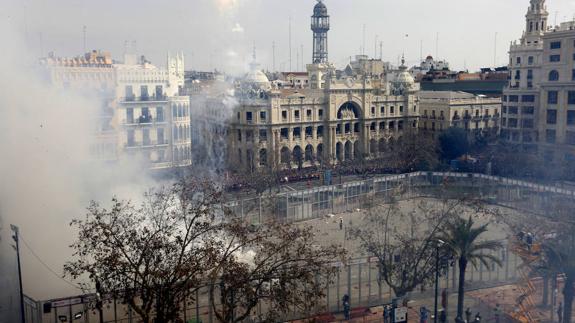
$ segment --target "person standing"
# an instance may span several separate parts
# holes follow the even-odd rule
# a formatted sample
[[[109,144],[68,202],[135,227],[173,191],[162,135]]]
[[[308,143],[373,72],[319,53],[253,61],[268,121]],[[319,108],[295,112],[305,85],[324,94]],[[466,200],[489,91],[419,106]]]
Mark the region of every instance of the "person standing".
[[[339,225],[340,231],[343,230],[343,219],[341,216],[339,219]]]
[[[384,323],[391,323],[390,320],[390,313],[391,315],[390,307],[386,305],[383,310],[383,315]]]
[[[470,322],[471,321],[471,317],[472,313],[469,307],[468,307],[465,312],[466,318],[466,322]]]
[[[563,321],[563,306],[562,302],[560,302],[557,310],[558,320],[559,323],[562,323]]]

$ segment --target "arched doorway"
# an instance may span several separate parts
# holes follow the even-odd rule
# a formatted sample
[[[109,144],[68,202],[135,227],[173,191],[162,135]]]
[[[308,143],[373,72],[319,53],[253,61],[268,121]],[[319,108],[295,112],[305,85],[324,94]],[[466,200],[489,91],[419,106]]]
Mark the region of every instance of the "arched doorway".
[[[305,149],[305,161],[308,162],[312,162],[314,160],[313,151],[313,146],[311,145],[307,145]]]
[[[344,160],[349,160],[353,159],[352,152],[353,154],[353,145],[350,140],[345,143],[344,154]]]
[[[293,150],[292,156],[293,160],[298,166],[298,168],[302,168],[303,162],[303,155],[302,150],[300,146],[295,146]]]
[[[289,149],[290,148],[284,147],[281,150],[280,155],[281,163],[284,164],[289,164],[291,161],[291,153]]]

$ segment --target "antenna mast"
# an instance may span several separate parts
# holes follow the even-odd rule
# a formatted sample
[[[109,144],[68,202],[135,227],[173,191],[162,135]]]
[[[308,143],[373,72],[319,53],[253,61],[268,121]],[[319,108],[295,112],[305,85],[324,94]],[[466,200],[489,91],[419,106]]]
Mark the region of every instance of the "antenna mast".
[[[291,16],[289,16],[289,70],[290,68],[289,72],[292,72],[292,46],[291,21]]]
[[[83,53],[87,53],[87,27],[85,24],[83,27]]]

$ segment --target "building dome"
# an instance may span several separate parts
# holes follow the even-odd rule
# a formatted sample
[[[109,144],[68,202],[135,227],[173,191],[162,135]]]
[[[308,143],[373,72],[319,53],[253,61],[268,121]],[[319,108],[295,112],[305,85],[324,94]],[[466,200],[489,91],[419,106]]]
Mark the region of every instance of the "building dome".
[[[328,14],[327,8],[324,3],[320,1],[315,5],[314,10],[314,16],[327,16]]]
[[[414,83],[415,85],[415,80],[411,74],[407,69],[407,67],[405,64],[405,60],[402,56],[402,64],[399,68],[399,72],[396,77],[395,81],[396,83],[404,85],[404,88],[410,88]]]
[[[246,74],[244,78],[244,82],[248,83],[263,84],[269,84],[269,80],[267,76],[260,70],[252,70]]]

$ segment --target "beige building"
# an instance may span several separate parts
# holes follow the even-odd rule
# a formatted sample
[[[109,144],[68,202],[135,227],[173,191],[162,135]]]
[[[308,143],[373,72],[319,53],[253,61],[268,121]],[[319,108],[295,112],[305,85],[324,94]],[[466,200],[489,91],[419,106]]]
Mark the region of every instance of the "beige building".
[[[512,43],[510,51],[510,64],[511,80],[504,92],[502,112],[502,139],[507,142],[519,145],[529,151],[541,153],[549,160],[575,162],[575,68],[573,64],[575,60],[575,22],[567,22],[555,27],[548,27],[547,19],[548,15],[545,0],[531,0],[526,19],[526,30],[520,41]]]
[[[307,65],[309,86],[299,89],[281,89],[275,86],[257,66],[254,61],[250,72],[237,84],[236,97],[239,102],[230,125],[228,149],[228,163],[246,169],[254,169],[261,166],[277,166],[283,168],[307,167],[324,163],[332,164],[362,158],[373,158],[387,152],[386,147],[408,129],[416,129],[419,115],[417,95],[419,88],[405,65],[389,79],[386,73],[379,73],[376,64],[370,62],[364,70],[361,64],[355,64],[357,71],[338,73],[327,59],[327,32],[329,28],[329,18],[325,4],[319,1],[315,6],[312,18],[312,29],[314,33],[314,43],[313,64]]]
[[[501,99],[485,97],[463,92],[441,91],[419,91],[419,105],[420,115],[419,128],[425,131],[440,132],[451,127],[459,127],[464,129],[470,133],[480,133],[489,136],[494,136],[498,134],[500,126]]]
[[[93,51],[82,56],[74,58],[59,58],[52,55],[40,61],[46,69],[49,80],[52,84],[77,91],[93,100],[100,100],[102,108],[97,114],[98,120],[98,129],[93,129],[95,141],[91,143],[90,150],[95,158],[107,161],[118,161],[128,157],[134,157],[143,162],[150,168],[157,169],[191,165],[191,146],[190,103],[189,96],[180,96],[184,83],[184,60],[181,54],[167,58],[167,68],[163,69],[153,65],[144,58],[129,54],[125,55],[123,64],[113,61],[110,54],[106,52]]]

